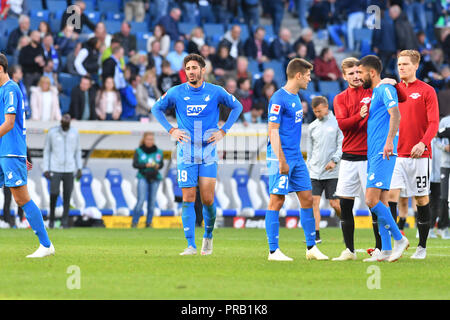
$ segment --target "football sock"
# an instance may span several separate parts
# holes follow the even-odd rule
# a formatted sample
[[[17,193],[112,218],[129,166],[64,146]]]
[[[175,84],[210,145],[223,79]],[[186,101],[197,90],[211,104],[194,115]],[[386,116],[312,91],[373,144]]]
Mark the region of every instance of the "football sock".
[[[400,230],[403,230],[406,222],[406,218],[402,217],[399,217],[398,226]]]
[[[391,214],[395,222],[397,222],[397,202],[388,202],[390,208]]]
[[[312,208],[301,208],[300,213],[300,219],[302,227],[304,231],[306,243],[307,246],[311,246],[311,247],[315,245],[315,234],[316,236],[315,227],[315,221],[314,217],[313,210]]]
[[[42,214],[40,210],[32,200],[31,200],[21,207],[24,211],[27,219],[30,226],[37,236],[40,242],[44,247],[49,248],[51,244],[46,230],[44,224]]]
[[[392,216],[389,209],[380,201],[371,209],[376,215],[378,219],[379,225],[379,230],[382,241],[383,250],[385,250],[383,240],[384,231],[380,230],[383,228],[388,231],[390,231],[395,241],[396,240],[401,240],[403,236],[400,231]]]
[[[316,238],[319,239],[320,239],[320,231],[318,230],[316,230]]]
[[[195,241],[195,228],[196,216],[194,206],[194,202],[183,202],[182,205],[182,221],[186,240],[187,240],[189,246],[196,248]]]
[[[203,217],[205,224],[205,229],[204,238],[208,238],[211,239],[212,237],[212,233],[214,229],[214,226],[216,218],[216,207],[214,203],[213,204],[209,206],[203,205]]]
[[[428,237],[430,226],[430,208],[429,204],[424,205],[426,206],[417,206],[418,213],[417,218],[417,226],[419,233],[419,245],[424,248],[426,248],[427,237]]]
[[[265,225],[266,231],[269,247],[269,249],[271,253],[275,252],[278,247],[279,249],[278,239],[279,241],[279,211],[267,210],[266,212],[265,221]]]
[[[352,252],[354,252],[354,223],[353,210],[354,200],[350,199],[342,199],[341,197],[340,201],[341,211],[341,215],[340,219],[343,236],[346,247]]]
[[[372,219],[372,225],[375,238],[375,248],[377,248],[381,251],[382,247],[381,237],[379,233],[378,222],[377,215],[372,212],[371,211]]]

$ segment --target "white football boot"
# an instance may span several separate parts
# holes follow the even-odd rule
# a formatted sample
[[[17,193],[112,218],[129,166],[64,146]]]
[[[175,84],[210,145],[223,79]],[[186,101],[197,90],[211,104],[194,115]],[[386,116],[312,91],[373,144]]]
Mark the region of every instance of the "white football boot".
[[[394,240],[394,245],[391,256],[387,259],[387,261],[392,262],[394,262],[401,258],[404,251],[408,249],[409,245],[409,241],[408,240],[404,235],[401,240]]]
[[[283,253],[281,251],[278,247],[274,253],[270,253],[269,251],[268,260],[271,261],[293,261],[293,259],[287,256]]]
[[[329,258],[327,256],[320,252],[320,251],[315,244],[310,250],[306,249],[306,259],[309,260],[328,260]]]
[[[420,246],[418,246],[415,253],[409,258],[413,259],[422,260],[426,258],[426,248],[424,248]]]
[[[357,256],[355,252],[351,252],[347,247],[340,255],[341,256],[332,259],[332,261],[339,261],[356,260],[357,258]]]
[[[371,257],[369,258],[364,259],[363,262],[379,262],[384,261],[388,259],[392,253],[392,251],[390,250],[382,250],[380,251],[377,247],[372,253]]]
[[[192,246],[188,246],[184,251],[179,254],[179,255],[183,256],[188,255],[196,255],[197,253],[197,249]]]
[[[55,249],[52,243],[49,248],[44,247],[41,243],[39,247],[34,253],[33,253],[25,257],[30,258],[41,258],[52,255],[55,255]]]
[[[211,238],[203,238],[202,244],[201,255],[211,255],[213,251],[213,239]]]

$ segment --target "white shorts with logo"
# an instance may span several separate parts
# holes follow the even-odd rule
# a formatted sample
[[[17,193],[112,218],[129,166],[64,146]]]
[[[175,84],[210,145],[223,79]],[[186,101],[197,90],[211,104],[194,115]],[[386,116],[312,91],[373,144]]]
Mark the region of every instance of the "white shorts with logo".
[[[355,161],[341,160],[340,164],[338,181],[336,189],[336,195],[342,197],[358,197],[362,193],[364,194],[366,190],[367,178],[367,160]]]
[[[429,158],[405,158],[397,157],[397,158],[391,182],[390,189],[401,189],[400,197],[425,196],[429,194],[430,186],[429,179],[429,175],[431,167],[431,162]]]

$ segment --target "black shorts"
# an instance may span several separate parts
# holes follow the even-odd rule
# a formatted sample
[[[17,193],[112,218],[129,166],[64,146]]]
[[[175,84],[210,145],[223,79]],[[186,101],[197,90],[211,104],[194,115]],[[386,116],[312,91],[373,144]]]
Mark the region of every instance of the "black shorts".
[[[326,199],[335,199],[339,198],[335,195],[338,179],[327,179],[323,180],[311,179],[312,189],[312,195],[315,196],[321,196],[324,190],[325,190],[325,195]]]

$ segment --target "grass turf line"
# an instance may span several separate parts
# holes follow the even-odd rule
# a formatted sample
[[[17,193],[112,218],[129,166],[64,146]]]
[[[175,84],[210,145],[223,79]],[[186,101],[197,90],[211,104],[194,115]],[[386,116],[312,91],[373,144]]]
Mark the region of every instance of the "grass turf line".
[[[407,233],[411,246],[402,259],[394,263],[365,263],[361,260],[369,256],[365,253],[358,253],[358,261],[306,261],[303,230],[280,229],[280,247],[285,254],[294,258],[293,262],[267,262],[268,248],[265,231],[260,229],[216,229],[214,233],[214,252],[212,256],[200,256],[203,229],[197,228],[195,237],[199,253],[195,256],[178,256],[186,246],[183,230],[171,229],[116,229],[76,228],[67,230],[50,230],[49,234],[56,248],[56,256],[43,259],[25,259],[39,245],[31,230],[0,230],[0,299],[220,299],[414,299],[450,299],[450,272],[450,241],[428,239],[428,258],[422,262],[410,259],[418,241],[415,237],[416,229],[408,229]],[[336,228],[321,229],[323,243],[318,245],[321,251],[331,258],[338,256],[344,248],[341,230]],[[355,234],[355,247],[365,249],[374,246],[373,231],[368,229],[356,229]],[[81,273],[81,288],[72,290],[67,289],[67,280],[72,274],[66,273],[71,265],[79,266]],[[380,289],[368,289],[367,282],[371,274],[367,273],[370,265],[380,266]]]

